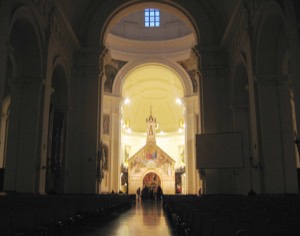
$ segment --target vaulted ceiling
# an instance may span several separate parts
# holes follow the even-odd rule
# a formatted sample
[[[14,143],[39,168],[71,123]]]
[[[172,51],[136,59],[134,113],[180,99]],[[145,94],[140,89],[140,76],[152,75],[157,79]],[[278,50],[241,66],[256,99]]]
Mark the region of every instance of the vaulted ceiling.
[[[184,117],[184,108],[183,99],[186,95],[182,81],[178,72],[167,65],[172,60],[185,60],[189,58],[191,49],[195,43],[195,36],[192,35],[192,30],[184,21],[174,14],[174,15],[160,9],[160,27],[154,28],[148,28],[144,26],[144,8],[133,10],[128,15],[128,13],[113,25],[106,42],[106,46],[114,59],[121,59],[128,62],[129,64],[134,62],[135,66],[124,75],[122,87],[122,96],[125,101],[122,108],[122,117],[124,122],[132,132],[146,133],[146,118],[148,118],[151,112],[156,119],[159,126],[157,132],[169,133],[182,132]]]
[[[221,27],[221,34],[225,32],[228,23],[234,11],[240,0],[191,0],[187,1],[183,0],[175,0],[173,1],[167,0],[163,1],[150,1],[148,2],[158,3],[156,2],[171,4],[175,6],[180,6],[181,2],[188,13],[197,21],[203,25],[203,28],[207,27],[208,24],[212,24],[207,21],[214,21],[214,25],[217,27]],[[103,16],[104,16],[106,21],[108,16],[120,6],[123,5],[129,6],[136,3],[139,3],[139,1],[131,1],[109,0],[84,0],[86,1],[78,0],[53,0],[57,6],[69,21],[74,30],[82,30],[81,26],[84,24],[88,27],[93,19],[93,15],[97,15],[96,11],[101,11]],[[101,24],[101,20],[99,17],[99,25]],[[74,32],[78,35],[79,35],[79,32]]]
[[[151,112],[159,125],[157,132],[177,132],[184,119],[184,107],[182,102],[183,92],[183,88],[181,82],[176,73],[165,66],[160,64],[146,64],[140,66],[127,75],[123,88],[123,98],[126,98],[123,107],[123,119],[124,121],[132,131],[142,133],[146,132],[146,118],[148,118]]]
[[[134,132],[145,132],[145,119],[150,115],[150,109],[160,125],[160,131],[167,132],[176,132],[184,116],[184,105],[176,102],[176,98],[182,98],[184,94],[184,87],[178,74],[167,66],[157,62],[156,59],[167,59],[181,52],[181,57],[194,46],[196,38],[195,29],[188,25],[171,11],[163,12],[162,23],[159,29],[146,31],[143,26],[143,11],[140,9],[136,11],[131,10],[109,28],[109,36],[104,43],[111,53],[114,60],[133,61],[148,58],[148,62],[138,65],[125,75],[122,90],[122,97],[130,99],[130,103],[123,104],[123,118]],[[134,9],[133,5],[142,2],[134,1],[106,0],[101,1],[93,0],[54,0],[70,23],[81,45],[90,48],[91,45],[101,44],[100,39],[101,28],[114,11],[116,15],[128,7]],[[238,0],[190,0],[183,2],[186,10],[196,23],[201,35],[206,34],[200,40],[202,44],[219,43],[224,33],[237,4]],[[153,4],[169,3],[174,7],[182,3],[182,0],[166,1],[153,1]],[[122,3],[127,6],[119,8]],[[188,40],[184,37],[192,35]],[[85,41],[81,41],[80,34]]]

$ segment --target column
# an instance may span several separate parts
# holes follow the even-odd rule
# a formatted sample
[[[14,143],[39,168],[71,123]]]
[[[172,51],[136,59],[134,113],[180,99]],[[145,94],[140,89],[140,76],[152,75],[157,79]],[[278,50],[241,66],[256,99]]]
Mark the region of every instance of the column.
[[[266,75],[257,77],[257,94],[260,123],[259,129],[260,139],[259,148],[258,146],[262,169],[263,185],[263,191],[267,193],[276,193],[297,192],[297,185],[296,166],[294,141],[293,134],[292,117],[289,90],[283,80],[278,76],[271,76]]]
[[[40,101],[41,97],[40,90],[40,84],[34,83],[30,81],[30,78],[19,78],[20,82],[16,82],[12,91],[10,113],[10,123],[8,133],[6,166],[4,188],[6,190],[10,190],[24,192],[34,192],[38,191],[38,174],[40,143],[40,136],[41,132],[40,125]]]
[[[7,131],[8,115],[2,111],[1,113],[0,120],[1,124],[0,122],[0,168],[4,168],[5,166],[5,162],[4,164],[5,158],[5,153],[6,143]]]
[[[117,97],[113,98],[112,102],[111,115],[111,138],[110,143],[111,141],[110,150],[110,179],[111,187],[110,191],[118,192],[120,187],[120,183],[121,163],[121,152],[120,154],[121,146],[120,138],[121,134],[120,125],[121,117],[120,110],[120,106],[122,99]]]
[[[194,194],[197,193],[196,185],[198,176],[197,174],[196,165],[196,160],[195,139],[195,135],[197,132],[196,119],[196,115],[195,106],[197,106],[196,97],[192,97],[188,98],[185,98],[185,133],[185,152],[186,174],[186,193],[190,194]]]

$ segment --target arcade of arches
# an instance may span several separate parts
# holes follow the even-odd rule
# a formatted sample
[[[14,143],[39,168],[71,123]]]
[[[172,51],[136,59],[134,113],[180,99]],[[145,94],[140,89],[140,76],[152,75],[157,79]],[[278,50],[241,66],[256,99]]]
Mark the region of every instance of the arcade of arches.
[[[300,4],[295,0],[222,0],[156,1],[36,0],[1,0],[0,5],[0,99],[1,103],[0,132],[0,191],[78,193],[98,193],[115,192],[134,193],[138,187],[156,188],[159,184],[165,193],[196,194],[200,188],[203,193],[233,193],[246,194],[251,188],[260,193],[299,193],[300,164],[299,160],[300,86],[300,14]],[[239,133],[241,137],[240,165],[202,166],[195,135]],[[145,9],[159,10],[158,27],[145,27]],[[218,144],[213,147],[219,160],[226,159]]]

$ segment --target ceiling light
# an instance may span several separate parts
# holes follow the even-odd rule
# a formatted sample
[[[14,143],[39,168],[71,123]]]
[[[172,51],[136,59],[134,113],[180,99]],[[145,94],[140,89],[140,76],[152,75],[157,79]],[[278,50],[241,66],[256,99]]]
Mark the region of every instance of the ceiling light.
[[[124,103],[126,105],[130,103],[130,99],[129,98],[125,98]]]
[[[180,98],[176,98],[176,104],[177,104],[181,105],[182,103],[181,99]]]

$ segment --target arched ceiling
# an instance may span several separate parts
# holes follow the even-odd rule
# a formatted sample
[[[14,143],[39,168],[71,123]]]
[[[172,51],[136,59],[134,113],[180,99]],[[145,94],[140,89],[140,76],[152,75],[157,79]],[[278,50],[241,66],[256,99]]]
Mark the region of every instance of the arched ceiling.
[[[53,0],[56,7],[60,11],[69,22],[80,41],[84,40],[85,41],[87,37],[93,37],[88,39],[92,41],[95,36],[97,39],[93,43],[97,42],[100,33],[102,28],[107,22],[106,22],[113,12],[116,13],[121,9],[121,5],[134,6],[133,4],[137,4],[146,3],[150,5],[153,4],[167,4],[179,9],[181,8],[186,10],[186,14],[192,17],[199,28],[202,41],[209,44],[212,40],[216,43],[218,43],[226,29],[228,23],[235,10],[240,3],[240,0],[193,0],[185,1],[177,0],[171,1],[167,0],[163,1],[128,1],[106,0],[96,1],[98,0],[66,0],[62,1],[58,0]],[[213,39],[212,37],[217,37],[217,39]],[[211,36],[215,34],[217,31],[217,35]],[[93,34],[90,36],[86,35],[88,34]]]
[[[124,1],[125,7],[120,7],[120,1],[110,0],[97,1],[93,0],[68,0],[62,1],[54,0],[56,5],[70,22],[83,47],[90,47],[103,43],[109,50],[113,59],[130,62],[134,61],[142,61],[146,58],[153,63],[139,65],[125,76],[122,91],[122,98],[129,98],[131,102],[123,105],[123,118],[129,125],[132,131],[139,132],[145,132],[146,127],[145,120],[150,114],[150,107],[152,107],[152,113],[160,125],[160,131],[169,132],[174,132],[178,130],[180,121],[183,120],[184,107],[176,103],[176,97],[184,98],[183,86],[180,78],[176,72],[161,64],[154,63],[158,59],[171,60],[176,63],[180,61],[188,60],[187,56],[196,41],[191,38],[186,39],[190,35],[204,45],[218,44],[237,5],[240,0],[196,0],[182,1],[178,0],[170,1]],[[158,29],[151,29],[147,32],[143,25],[143,10],[141,6],[150,6],[152,5],[159,6],[165,4],[170,6],[164,10],[165,18],[162,18],[162,27]],[[103,29],[107,35],[111,35],[115,37],[104,37],[105,42],[99,42]],[[192,18],[195,22],[187,22]],[[199,29],[201,35],[196,35]]]
[[[163,57],[167,61],[174,60],[175,54],[183,60],[189,58],[190,53],[195,41],[193,36],[188,38],[187,36],[192,34],[193,30],[182,20],[177,15],[166,12],[160,9],[160,27],[148,28],[144,26],[144,7],[139,7],[138,9],[134,8],[129,14],[119,13],[124,17],[118,17],[119,21],[115,21],[114,25],[110,27],[110,31],[108,35],[113,35],[116,37],[107,37],[106,45],[114,59],[121,58],[126,61],[135,61],[137,66],[130,70],[123,79],[124,81],[122,88],[122,98],[131,102],[123,104],[122,111],[122,117],[127,131],[142,133],[146,133],[146,118],[148,118],[151,112],[159,125],[157,132],[171,133],[181,131],[184,119],[183,115],[184,109],[183,104],[178,101],[185,96],[183,89],[182,80],[176,72],[164,64],[156,62]],[[146,58],[153,62],[139,64],[138,62]],[[169,29],[172,25],[173,29]]]
[[[127,124],[131,131],[145,133],[146,131],[146,118],[148,118],[152,109],[152,116],[156,119],[160,129],[156,132],[177,132],[182,124],[184,117],[183,118],[184,109],[181,98],[184,96],[183,89],[179,76],[169,68],[161,64],[150,63],[152,64],[147,64],[141,65],[130,72],[126,77],[123,85],[122,96],[125,99],[123,103],[123,114],[122,112],[123,121]]]
[[[160,27],[144,27],[144,11],[138,10],[129,14],[116,23],[111,29],[110,33],[117,36],[128,39],[146,41],[157,41],[174,39],[178,38],[183,37],[192,33],[192,31],[188,25],[176,16],[163,10],[164,9],[159,9],[160,13]]]
[[[59,7],[65,16],[72,24],[75,22],[79,22],[83,20],[83,17],[88,17],[87,12],[91,9],[95,9],[98,5],[99,9],[105,9],[105,7],[115,5],[117,1],[107,0],[100,0],[102,1],[94,0],[84,0],[86,1],[78,0],[63,0],[65,1],[57,0],[53,0],[55,4]],[[205,9],[209,15],[221,14],[223,15],[218,17],[223,19],[228,22],[237,4],[241,0],[209,0],[209,8],[206,7]],[[194,6],[193,8],[198,5],[200,11],[203,6],[207,4],[208,0],[189,0],[188,2],[184,1],[186,5]],[[180,2],[175,0],[174,3]],[[167,2],[166,0],[161,2]],[[198,17],[203,17],[202,15]],[[226,21],[225,24],[226,26]]]

